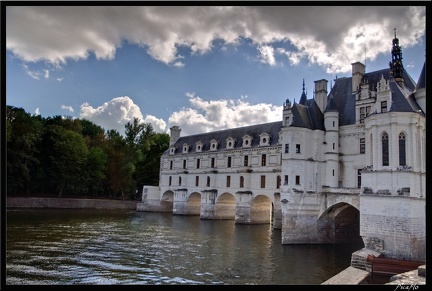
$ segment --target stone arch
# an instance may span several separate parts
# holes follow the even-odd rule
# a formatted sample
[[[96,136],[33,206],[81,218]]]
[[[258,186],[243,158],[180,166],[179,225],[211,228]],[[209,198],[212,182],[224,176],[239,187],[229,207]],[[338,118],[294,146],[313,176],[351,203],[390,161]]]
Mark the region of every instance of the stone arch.
[[[220,219],[233,220],[235,219],[236,209],[236,200],[234,195],[230,193],[226,192],[217,197],[214,210],[214,219]]]
[[[360,213],[358,209],[352,205],[344,202],[340,202],[333,205],[326,209],[320,216],[317,221],[317,228],[320,239],[327,243],[353,243],[362,241],[360,234]]]
[[[162,209],[167,211],[168,210],[172,211],[173,210],[174,192],[170,190],[166,190],[162,195],[160,201],[160,205]]]
[[[250,220],[251,224],[266,224],[271,223],[272,219],[273,205],[272,201],[268,196],[264,195],[258,195],[252,199],[250,207]]]
[[[185,205],[185,215],[200,215],[201,198],[201,194],[197,192],[193,192],[187,197]]]

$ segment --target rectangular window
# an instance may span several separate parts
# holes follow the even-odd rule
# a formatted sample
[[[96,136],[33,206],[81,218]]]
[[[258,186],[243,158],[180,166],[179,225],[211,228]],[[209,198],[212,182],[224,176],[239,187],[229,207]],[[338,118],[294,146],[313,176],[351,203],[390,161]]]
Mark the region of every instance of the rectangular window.
[[[195,186],[199,186],[199,176],[196,176],[195,181]]]
[[[265,177],[266,179],[265,175],[261,175],[261,188],[265,188]]]
[[[262,160],[261,164],[262,166],[266,166],[266,154],[262,154]]]
[[[227,160],[227,167],[230,168],[231,166],[231,157],[228,157]]]
[[[296,144],[296,153],[301,153],[301,149],[300,144]]]
[[[289,153],[289,144],[285,144],[285,153]]]
[[[196,166],[197,169],[201,168],[200,167],[200,159],[197,159]]]
[[[387,112],[387,101],[382,101],[381,104],[381,112],[383,113]]]
[[[240,188],[243,188],[244,186],[244,177],[242,176],[240,176]]]
[[[226,183],[226,187],[230,187],[230,183],[231,177],[229,176],[227,176]]]
[[[364,123],[364,119],[366,114],[365,113],[365,107],[361,107],[360,110],[360,123]]]
[[[365,138],[360,138],[360,154],[365,154]]]
[[[357,176],[357,187],[360,188],[361,188],[361,169],[358,169],[357,172],[358,173]]]
[[[389,148],[388,139],[388,135],[387,133],[383,133],[382,136],[382,162],[383,166],[389,166]]]
[[[333,147],[333,151],[335,148],[335,143],[333,143],[333,146],[332,144]]]
[[[211,158],[211,168],[214,168],[215,166],[215,158]]]
[[[296,176],[296,182],[295,180],[296,185],[300,185],[300,176]]]
[[[188,161],[184,160],[183,161],[183,169],[186,169],[186,162]]]
[[[172,178],[173,177],[169,176],[169,186],[171,186],[172,182]]]
[[[368,116],[369,115],[371,110],[371,106],[366,106],[366,116]]]
[[[276,182],[276,188],[279,189],[281,184],[281,178],[278,174]]]
[[[288,175],[285,175],[284,178],[284,185],[288,185]]]
[[[179,177],[178,184],[180,187],[181,185],[181,181],[182,181],[181,177]]]
[[[170,170],[172,170],[173,166],[173,161],[170,161]]]
[[[244,166],[248,166],[248,155],[245,155],[244,158]]]

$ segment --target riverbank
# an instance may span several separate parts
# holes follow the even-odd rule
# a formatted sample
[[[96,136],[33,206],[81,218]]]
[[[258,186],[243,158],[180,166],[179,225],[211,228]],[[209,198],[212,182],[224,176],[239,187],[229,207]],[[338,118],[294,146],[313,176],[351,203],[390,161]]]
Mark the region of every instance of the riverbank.
[[[6,207],[11,209],[14,208],[46,208],[69,209],[115,209],[136,210],[138,201],[124,200],[96,199],[67,198],[56,198],[16,197],[7,197],[6,202]]]

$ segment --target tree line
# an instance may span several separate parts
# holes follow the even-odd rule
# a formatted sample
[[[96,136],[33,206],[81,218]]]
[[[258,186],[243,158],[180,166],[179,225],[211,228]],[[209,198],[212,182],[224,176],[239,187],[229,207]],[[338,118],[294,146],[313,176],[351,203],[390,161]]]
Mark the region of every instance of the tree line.
[[[143,185],[151,185],[155,186],[159,185],[160,156],[169,148],[169,135],[165,133],[155,133],[151,124],[142,122],[137,118],[125,125],[125,132],[124,136],[114,129],[106,130],[100,126],[86,119],[58,116],[44,118],[39,115],[31,115],[22,108],[7,105],[6,114],[7,177],[6,175],[7,195],[40,197],[51,196],[124,199],[134,199],[139,198],[136,194],[142,190]]]

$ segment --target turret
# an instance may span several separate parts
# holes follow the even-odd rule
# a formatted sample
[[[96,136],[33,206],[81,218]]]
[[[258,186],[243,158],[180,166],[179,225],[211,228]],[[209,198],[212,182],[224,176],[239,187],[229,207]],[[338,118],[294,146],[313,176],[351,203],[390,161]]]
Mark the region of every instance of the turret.
[[[334,187],[338,187],[339,179],[339,117],[339,113],[336,106],[331,93],[330,94],[327,106],[324,112],[324,122],[326,131],[325,134],[325,145],[326,173],[326,180],[327,186]]]

